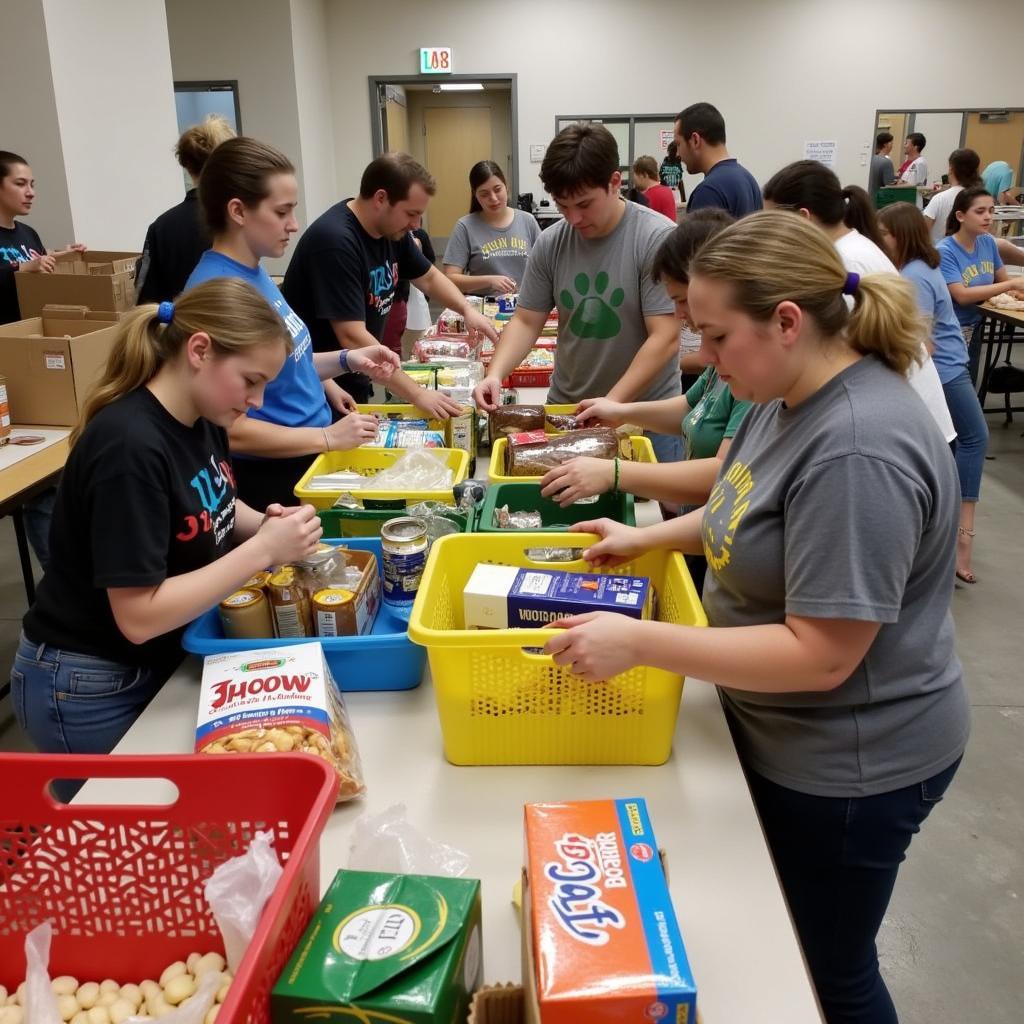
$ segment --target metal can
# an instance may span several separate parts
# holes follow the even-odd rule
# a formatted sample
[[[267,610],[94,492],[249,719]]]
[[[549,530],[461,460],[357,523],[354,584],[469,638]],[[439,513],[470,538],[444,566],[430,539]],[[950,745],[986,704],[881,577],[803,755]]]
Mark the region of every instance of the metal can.
[[[406,619],[411,611],[422,576],[428,548],[427,525],[424,519],[405,515],[385,522],[381,529],[383,579],[382,586],[384,604]]]

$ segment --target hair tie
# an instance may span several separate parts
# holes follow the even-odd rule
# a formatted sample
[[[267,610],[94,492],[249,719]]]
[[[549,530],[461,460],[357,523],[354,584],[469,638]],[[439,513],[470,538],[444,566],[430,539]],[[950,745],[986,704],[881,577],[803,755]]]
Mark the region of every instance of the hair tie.
[[[175,310],[173,302],[167,301],[163,301],[159,303],[157,314],[157,319],[159,323],[167,325],[172,322]]]
[[[861,278],[859,273],[851,272],[847,274],[842,290],[842,294],[852,296],[857,292]]]

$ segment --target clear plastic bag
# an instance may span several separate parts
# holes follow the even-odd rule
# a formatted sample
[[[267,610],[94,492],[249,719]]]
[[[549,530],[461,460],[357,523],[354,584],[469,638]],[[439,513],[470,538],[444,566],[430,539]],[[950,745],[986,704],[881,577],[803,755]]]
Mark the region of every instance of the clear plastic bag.
[[[391,465],[374,476],[372,486],[373,490],[400,491],[450,490],[453,483],[453,474],[444,457],[429,449],[409,450]]]
[[[362,817],[354,825],[349,857],[348,869],[392,873],[420,874],[460,877],[469,869],[469,856],[463,851],[432,839],[413,826],[407,819],[405,805],[395,804],[379,815]]]
[[[31,1024],[62,1024],[62,1017],[58,1007],[58,1000],[51,986],[51,981],[48,971],[50,947],[53,929],[49,922],[44,922],[27,935],[25,941],[26,973],[25,1004],[25,1021]]]
[[[272,847],[274,836],[272,831],[256,833],[245,854],[228,860],[217,867],[204,885],[204,894],[223,937],[227,962],[232,973],[237,972],[246,950],[251,942],[261,915],[283,871],[277,855]]]
[[[215,1002],[217,993],[224,982],[225,976],[219,972],[208,972],[200,978],[194,994],[183,1003],[159,1019],[166,1024],[204,1024],[207,1015]],[[122,1024],[142,1024],[153,1019],[150,1015],[141,1014],[127,1018]]]

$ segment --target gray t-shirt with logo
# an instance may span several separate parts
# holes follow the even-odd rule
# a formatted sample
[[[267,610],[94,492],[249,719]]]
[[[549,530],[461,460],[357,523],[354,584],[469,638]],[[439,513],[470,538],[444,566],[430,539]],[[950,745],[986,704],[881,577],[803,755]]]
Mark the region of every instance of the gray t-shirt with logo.
[[[673,305],[663,286],[652,281],[650,268],[657,249],[674,226],[662,215],[633,203],[626,203],[623,217],[612,233],[601,239],[587,240],[563,221],[543,232],[530,257],[519,297],[519,306],[542,313],[558,305],[559,327],[555,366],[548,397],[552,404],[572,403],[590,397],[603,397],[623,377],[648,335],[645,316],[673,313]],[[664,367],[636,400],[656,400],[681,394],[677,352],[673,348]]]
[[[773,694],[721,689],[743,759],[753,770],[780,785],[811,795],[850,797],[879,794],[921,782],[948,766],[963,752],[969,729],[969,712],[950,612],[960,500],[954,460],[923,403],[906,381],[873,357],[864,357],[793,409],[777,401],[751,408],[732,443],[705,511],[702,530],[709,570],[703,600],[711,625],[730,627],[784,622],[785,615],[882,623],[865,658],[846,681],[832,691]]]
[[[446,248],[443,261],[444,265],[453,265],[471,276],[498,275],[513,278],[518,285],[522,283],[529,254],[542,232],[535,216],[515,208],[510,226],[501,230],[491,227],[480,214],[474,213],[463,217],[456,223]],[[473,291],[479,294],[489,294],[494,290],[484,286]]]

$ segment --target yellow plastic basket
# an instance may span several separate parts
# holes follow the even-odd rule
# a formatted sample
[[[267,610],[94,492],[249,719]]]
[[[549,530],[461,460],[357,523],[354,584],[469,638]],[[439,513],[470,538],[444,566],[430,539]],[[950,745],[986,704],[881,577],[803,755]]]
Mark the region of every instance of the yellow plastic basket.
[[[507,438],[499,438],[493,446],[488,472],[489,483],[501,483],[538,481],[542,477],[519,476],[515,477],[504,475],[505,453],[507,442]],[[650,441],[647,437],[640,435],[630,437],[634,461],[645,463],[656,463],[657,459]]]
[[[407,452],[402,449],[359,448],[347,451],[332,451],[318,456],[294,488],[294,493],[301,502],[311,504],[318,510],[330,509],[342,492],[317,490],[309,488],[309,480],[319,475],[344,471],[351,471],[370,478],[390,466]],[[451,490],[397,491],[363,489],[350,492],[361,505],[367,500],[403,501],[409,504],[427,500],[434,500],[454,505],[454,497]],[[469,456],[467,452],[453,449],[429,449],[445,460],[453,475],[453,485],[467,480],[469,467]]]
[[[478,563],[600,572],[581,560],[567,563],[538,563],[529,556],[532,548],[578,546],[583,549],[596,541],[594,535],[539,534],[472,534],[447,536],[433,544],[410,619],[409,638],[427,648],[447,759],[456,765],[571,764],[662,764],[669,758],[683,684],[680,675],[640,666],[600,683],[587,683],[537,651],[558,631],[547,629],[465,630],[462,591]],[[656,550],[611,571],[621,574],[647,576],[652,580],[658,600],[658,621],[706,626],[706,618],[680,553]]]
[[[431,418],[426,416],[422,411],[412,404],[390,404],[366,404],[357,406],[358,412],[370,415],[376,415],[382,419],[409,420],[426,420],[428,429],[441,432],[444,436],[446,445],[450,445],[451,437],[451,421]]]

